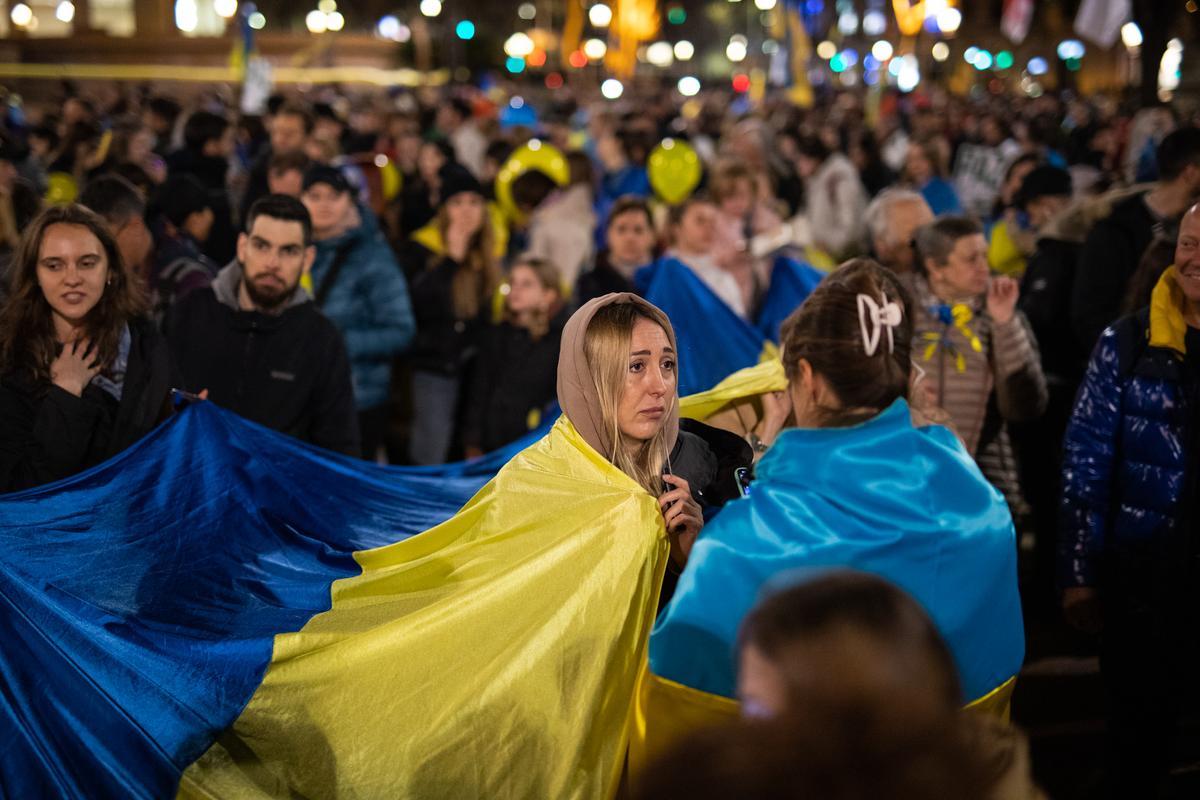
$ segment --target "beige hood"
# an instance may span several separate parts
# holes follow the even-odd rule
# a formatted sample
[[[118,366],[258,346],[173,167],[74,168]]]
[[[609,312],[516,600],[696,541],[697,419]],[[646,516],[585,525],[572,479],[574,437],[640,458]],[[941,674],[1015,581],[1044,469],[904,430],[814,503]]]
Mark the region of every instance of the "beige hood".
[[[584,348],[585,334],[595,313],[604,306],[620,303],[632,303],[658,311],[652,304],[632,293],[613,293],[591,300],[574,313],[565,325],[562,336],[557,378],[557,391],[560,407],[582,437],[598,452],[611,461],[613,454],[601,433],[603,429],[603,414]],[[679,405],[677,397],[672,404],[665,424],[668,451],[674,447],[679,431]],[[671,346],[678,353],[673,329],[668,325],[666,333]]]

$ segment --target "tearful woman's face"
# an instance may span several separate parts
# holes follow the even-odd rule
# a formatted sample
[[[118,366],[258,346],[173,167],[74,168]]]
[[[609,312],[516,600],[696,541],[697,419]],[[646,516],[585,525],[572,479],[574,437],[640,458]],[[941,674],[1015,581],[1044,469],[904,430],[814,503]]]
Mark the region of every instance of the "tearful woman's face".
[[[635,445],[653,438],[663,427],[675,401],[677,384],[676,355],[663,328],[649,319],[639,317],[634,324],[623,391],[617,408],[618,426],[626,444]]]

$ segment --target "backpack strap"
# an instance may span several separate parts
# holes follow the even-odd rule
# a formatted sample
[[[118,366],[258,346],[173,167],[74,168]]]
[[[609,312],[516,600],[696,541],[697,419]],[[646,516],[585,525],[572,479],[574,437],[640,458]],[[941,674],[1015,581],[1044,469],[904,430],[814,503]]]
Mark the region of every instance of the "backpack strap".
[[[324,302],[335,283],[350,254],[351,246],[347,243],[337,251],[331,264],[329,270],[321,284],[315,288],[314,295],[315,304],[319,307],[323,307]]]

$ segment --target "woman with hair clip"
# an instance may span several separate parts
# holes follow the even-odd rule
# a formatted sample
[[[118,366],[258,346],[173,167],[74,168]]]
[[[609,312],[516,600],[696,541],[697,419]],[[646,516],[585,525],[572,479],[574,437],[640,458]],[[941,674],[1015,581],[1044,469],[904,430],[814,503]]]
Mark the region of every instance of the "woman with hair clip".
[[[135,276],[124,262],[104,220],[80,205],[52,207],[36,218],[25,234],[12,263],[11,294],[0,316],[0,492],[20,490],[65,478],[118,454],[146,434],[169,414],[170,367],[165,343],[145,316],[147,308]]]
[[[414,234],[408,252],[401,260],[408,270],[417,331],[407,358],[412,367],[413,420],[409,454],[413,462],[421,466],[444,463],[450,455],[455,439],[456,419],[462,380],[468,375],[479,345],[479,336],[502,278],[494,247],[494,233],[481,185],[465,168],[454,166],[441,171],[442,201],[434,221]]]
[[[952,648],[968,700],[978,699],[1006,686],[1022,664],[1023,634],[1017,589],[1013,522],[1003,498],[988,484],[956,436],[943,426],[918,426],[908,402],[913,324],[904,312],[906,294],[893,273],[866,259],[855,259],[833,272],[783,325],[782,356],[796,427],[782,431],[760,463],[748,497],[731,503],[705,529],[692,550],[673,600],[661,616],[650,642],[651,670],[657,675],[712,694],[734,697],[735,679],[733,651],[739,625],[765,586],[775,574],[802,567],[850,567],[883,576],[910,592],[925,607]]]

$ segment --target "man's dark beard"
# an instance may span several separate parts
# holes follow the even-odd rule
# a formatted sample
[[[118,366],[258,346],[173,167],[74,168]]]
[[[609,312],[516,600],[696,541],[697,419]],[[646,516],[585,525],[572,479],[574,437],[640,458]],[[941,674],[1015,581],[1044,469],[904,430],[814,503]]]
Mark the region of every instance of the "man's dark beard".
[[[244,278],[243,283],[249,298],[256,307],[265,312],[271,312],[277,310],[291,299],[298,286],[298,282],[277,292],[269,290],[265,291],[259,288],[252,279]]]

